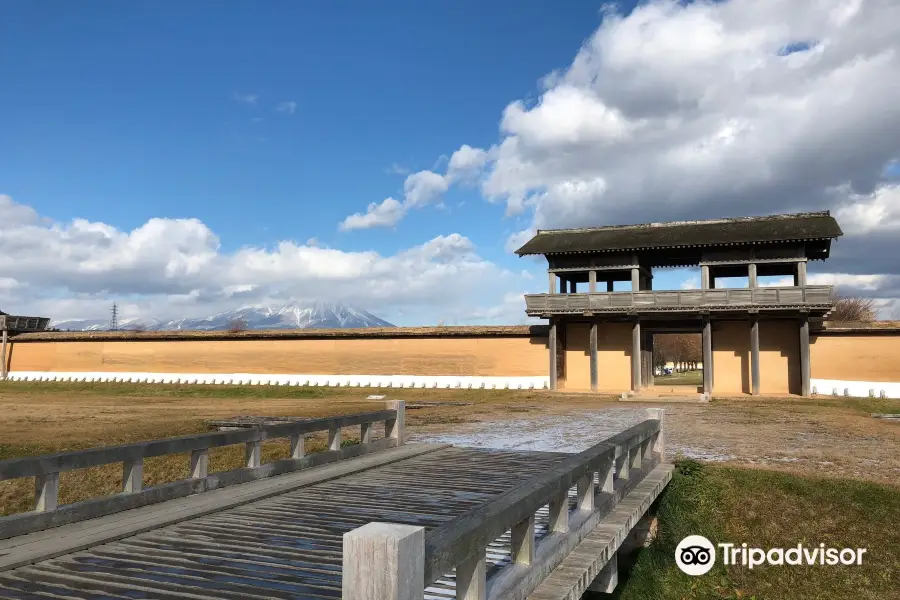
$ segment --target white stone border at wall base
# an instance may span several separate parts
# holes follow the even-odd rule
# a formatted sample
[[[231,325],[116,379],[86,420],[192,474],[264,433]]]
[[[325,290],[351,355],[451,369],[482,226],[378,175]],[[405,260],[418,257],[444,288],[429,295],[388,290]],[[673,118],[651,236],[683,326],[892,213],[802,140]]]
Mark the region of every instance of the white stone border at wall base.
[[[811,388],[813,395],[832,396],[865,397],[886,398],[900,398],[900,382],[874,382],[820,379],[810,379]]]
[[[356,375],[276,374],[261,374],[241,373],[219,374],[114,372],[67,372],[11,371],[7,378],[12,381],[103,382],[157,383],[182,384],[208,384],[352,387],[370,388],[473,389],[549,389],[549,378],[544,376],[512,377],[486,376]]]

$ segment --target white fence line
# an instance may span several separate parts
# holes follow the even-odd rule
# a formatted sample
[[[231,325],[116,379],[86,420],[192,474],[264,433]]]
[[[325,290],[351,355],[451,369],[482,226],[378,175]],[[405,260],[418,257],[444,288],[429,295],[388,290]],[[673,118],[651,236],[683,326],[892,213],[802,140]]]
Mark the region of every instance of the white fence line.
[[[820,379],[811,379],[812,394],[817,395],[861,397],[900,398],[900,382],[876,382]]]
[[[125,372],[71,372],[11,371],[7,378],[12,381],[52,381],[152,383],[307,386],[397,388],[472,389],[549,389],[549,378],[545,376],[512,377],[492,376],[427,376],[405,375],[334,375],[312,374],[258,374],[246,373],[212,374]]]

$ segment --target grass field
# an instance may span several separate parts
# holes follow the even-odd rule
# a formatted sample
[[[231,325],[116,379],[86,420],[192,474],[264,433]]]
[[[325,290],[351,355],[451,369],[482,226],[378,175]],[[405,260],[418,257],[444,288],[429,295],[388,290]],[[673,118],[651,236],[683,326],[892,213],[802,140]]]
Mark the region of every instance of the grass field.
[[[900,511],[900,488],[850,480],[805,477],[761,470],[745,470],[684,461],[679,464],[673,480],[653,508],[659,520],[659,534],[650,547],[639,551],[632,571],[623,575],[614,597],[624,600],[691,600],[714,599],[827,600],[900,598],[900,531],[895,520]],[[704,535],[714,543],[727,542],[766,549],[796,547],[799,542],[808,547],[866,548],[862,566],[761,566],[754,568],[723,566],[719,559],[711,572],[695,578],[682,573],[674,563],[675,546],[685,537],[692,534]],[[599,600],[604,596],[588,594],[585,600]]]
[[[702,370],[695,370],[665,375],[654,376],[654,384],[662,386],[665,385],[685,385],[698,386],[702,385]]]
[[[754,460],[751,469],[684,461],[656,507],[663,532],[651,548],[641,551],[634,568],[617,592],[621,598],[699,599],[714,598],[800,599],[825,598],[900,598],[900,541],[895,520],[900,511],[900,425],[869,418],[868,413],[900,413],[900,400],[830,397],[716,399],[708,404],[667,405],[667,443],[688,445],[716,439],[738,456]],[[0,459],[210,431],[206,420],[237,415],[326,416],[379,409],[381,404],[363,401],[366,395],[385,391],[345,388],[291,388],[268,386],[223,386],[6,382],[0,385]],[[438,431],[470,427],[480,421],[501,422],[528,419],[538,428],[545,416],[570,416],[580,411],[641,409],[589,394],[569,394],[540,391],[391,389],[388,397],[405,400],[466,402],[467,406],[437,406],[406,413],[410,431]],[[717,568],[705,577],[689,578],[676,569],[673,558],[674,546],[688,533],[706,534],[710,539],[770,547],[824,544],[869,548],[863,567],[773,567],[750,570]],[[119,491],[121,465],[68,472],[61,477],[61,503]],[[31,478],[0,482],[0,515],[30,510],[34,485]],[[143,473],[147,486],[186,477],[189,459],[186,455],[148,459]],[[228,447],[211,451],[211,472],[243,467],[243,447]],[[263,462],[288,455],[287,443],[276,441],[264,445]],[[829,475],[852,473],[856,479],[809,476],[810,472]],[[324,448],[324,439],[309,440],[308,452]],[[775,463],[761,464],[760,455],[775,456]],[[351,440],[358,432],[348,429],[344,437]]]

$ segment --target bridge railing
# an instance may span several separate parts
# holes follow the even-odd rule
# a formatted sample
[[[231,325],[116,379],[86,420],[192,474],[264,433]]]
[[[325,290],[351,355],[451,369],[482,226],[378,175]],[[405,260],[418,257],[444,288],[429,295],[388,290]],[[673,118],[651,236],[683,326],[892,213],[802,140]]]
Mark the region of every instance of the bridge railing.
[[[664,459],[664,410],[648,409],[647,420],[563,461],[540,477],[505,494],[447,525],[425,532],[425,528],[385,523],[371,523],[345,534],[343,550],[343,599],[372,600],[388,597],[411,599],[422,598],[424,589],[455,570],[456,598],[474,600],[501,598],[524,599],[633,488]],[[511,563],[488,571],[487,547],[506,533],[510,533]],[[535,534],[536,512],[549,506],[548,532],[538,540]],[[574,507],[570,505],[570,491],[575,488]]]
[[[34,511],[0,517],[0,540],[11,537],[126,510],[311,467],[402,445],[405,437],[405,401],[388,401],[385,410],[349,415],[314,419],[226,431],[6,460],[0,461],[0,480],[35,477]],[[121,493],[64,505],[58,504],[60,473],[116,463],[123,464]],[[143,484],[144,459],[190,452],[190,478],[145,488]],[[246,467],[213,474],[209,472],[209,449],[240,444],[245,446]],[[281,438],[290,439],[290,458],[261,464],[262,442]],[[319,432],[328,432],[328,451],[305,455],[305,437]],[[359,443],[343,446],[342,428],[360,426]],[[382,439],[373,440],[373,425],[384,421],[385,434]]]

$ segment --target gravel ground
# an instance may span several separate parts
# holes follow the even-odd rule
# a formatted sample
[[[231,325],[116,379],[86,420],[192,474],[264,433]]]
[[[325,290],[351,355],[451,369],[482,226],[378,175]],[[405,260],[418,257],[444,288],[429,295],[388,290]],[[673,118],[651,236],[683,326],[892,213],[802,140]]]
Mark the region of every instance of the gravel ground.
[[[662,405],[666,410],[667,446],[670,455],[719,462],[835,477],[847,477],[900,484],[900,423],[873,419],[867,413],[842,406],[818,405],[793,401],[747,401],[736,400],[698,404],[620,405],[610,404],[590,410],[557,407],[549,410],[534,407],[525,415],[496,414],[472,423],[428,425],[413,429],[411,440],[450,443],[466,446],[566,451],[577,452],[640,421],[645,407]]]

